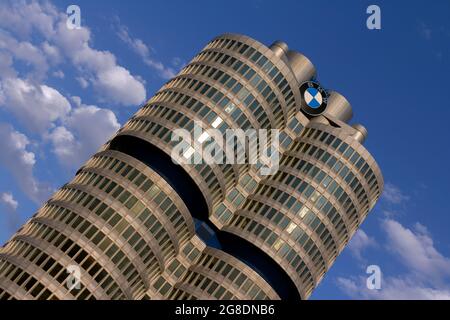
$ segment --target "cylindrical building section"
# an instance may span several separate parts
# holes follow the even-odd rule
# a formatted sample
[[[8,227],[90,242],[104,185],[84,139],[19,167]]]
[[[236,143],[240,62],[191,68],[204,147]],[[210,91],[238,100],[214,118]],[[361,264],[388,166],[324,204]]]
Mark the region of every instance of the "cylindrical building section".
[[[40,279],[55,289],[51,297],[55,299],[139,299],[146,293],[149,279],[163,270],[169,261],[178,254],[180,245],[194,235],[194,228],[191,215],[179,197],[163,178],[141,162],[123,153],[108,150],[97,154],[89,160],[71,181],[53,195],[38,212],[1,250],[1,258],[7,265],[11,260],[16,262],[16,272],[29,273],[29,277]],[[78,266],[82,275],[80,282],[82,289],[69,290],[66,285],[67,269],[70,265]],[[43,286],[37,286],[43,290],[34,289],[29,298],[49,298]],[[13,280],[15,273],[5,271],[2,277]]]
[[[325,110],[324,115],[334,118],[347,123],[351,119],[353,115],[351,106],[345,97],[338,93],[334,91],[332,91],[329,96],[328,99],[326,111]]]
[[[375,203],[382,191],[383,180],[376,162],[362,145],[368,133],[362,125],[347,126],[353,112],[348,101],[338,93],[332,93],[323,112],[325,97],[315,81],[305,97],[299,90],[315,76],[315,67],[305,56],[288,48],[287,44],[278,41],[268,47],[244,35],[225,34],[212,40],[174,78],[169,81],[108,141],[80,168],[73,179],[58,190],[38,211],[0,250],[0,299],[301,299],[307,299]],[[214,161],[220,152],[237,145],[225,134],[230,130],[275,130],[277,135],[275,170],[266,176],[261,173],[262,159],[255,164],[248,161],[254,154],[251,148],[244,147],[245,162]],[[310,107],[319,106],[318,112],[303,113],[306,96]],[[203,152],[213,147],[215,153]]]
[[[282,59],[286,59],[286,55],[288,51],[288,46],[285,42],[279,41],[275,41],[269,48],[273,51],[278,58]]]
[[[295,112],[296,107],[300,102],[300,97],[297,89],[299,80],[304,81],[310,78],[314,67],[300,53],[288,52],[289,62],[288,64],[267,47],[246,36],[230,35],[226,34],[215,39],[160,90],[148,102],[121,130],[120,135],[132,136],[146,141],[170,155],[175,145],[171,140],[172,132],[177,128],[186,129],[193,137],[195,124],[201,124],[203,130],[217,129],[224,133],[228,129],[273,129],[282,128]],[[199,164],[195,166],[181,164],[199,186],[206,199],[209,209],[223,200],[224,196],[235,184],[247,166],[233,166],[229,164],[214,164],[209,165]],[[202,158],[193,147],[191,152],[184,152],[187,162],[196,157]]]
[[[287,59],[290,67],[299,84],[316,76],[316,72],[314,67],[312,63],[303,55],[298,52],[291,50],[289,50],[286,54]]]
[[[353,135],[354,139],[356,139],[359,143],[363,144],[366,139],[367,139],[368,133],[367,129],[363,126],[360,124],[354,124],[353,123],[352,128],[355,129],[355,133]]]
[[[378,198],[383,185],[381,174],[376,163],[360,143],[341,129],[312,120],[309,125],[303,130],[300,136],[281,157],[279,172],[261,181],[253,194],[249,195],[242,207],[227,222],[223,229],[246,239],[261,248],[280,264],[295,284],[303,298],[307,298],[348,242]]]

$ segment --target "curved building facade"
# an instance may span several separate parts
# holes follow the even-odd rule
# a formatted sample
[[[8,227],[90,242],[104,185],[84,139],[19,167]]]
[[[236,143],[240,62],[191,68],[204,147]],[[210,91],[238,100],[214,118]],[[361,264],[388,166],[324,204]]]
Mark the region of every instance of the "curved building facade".
[[[315,69],[308,59],[279,41],[268,47],[246,36],[225,33],[214,39],[175,77],[169,81],[108,141],[79,170],[73,179],[54,194],[38,211],[0,250],[0,299],[306,299],[321,280],[376,202],[383,188],[383,179],[378,165],[362,144],[367,136],[367,130],[360,124],[348,125],[353,111],[346,99],[338,93],[318,88]],[[276,171],[264,175],[260,169],[267,163],[213,161],[216,154],[199,152],[198,146],[219,149],[238,144],[224,137],[229,130],[276,130],[277,143],[269,139],[266,143],[279,155]],[[191,145],[185,143],[182,154],[174,157],[174,149],[181,144],[173,135],[179,128],[197,138]],[[215,129],[219,134],[195,134],[199,127],[203,130]],[[243,147],[243,159],[250,160],[253,150]],[[201,161],[180,161],[194,158]]]

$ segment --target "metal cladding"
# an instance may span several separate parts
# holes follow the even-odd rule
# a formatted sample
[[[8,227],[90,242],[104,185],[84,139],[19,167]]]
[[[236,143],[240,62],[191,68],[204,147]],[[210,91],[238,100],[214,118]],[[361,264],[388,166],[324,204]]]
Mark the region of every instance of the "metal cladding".
[[[287,44],[281,41],[275,41],[269,48],[273,51],[278,58],[286,62],[293,73],[297,81],[300,83],[315,77],[316,73],[315,69],[313,65],[310,60],[300,53],[289,49]]]
[[[312,63],[303,55],[293,50],[289,50],[286,55],[289,62],[289,65],[295,77],[299,83],[310,79],[314,77],[316,73],[315,69]]]
[[[352,127],[353,128],[356,130],[355,134],[353,135],[356,140],[360,143],[363,144],[366,139],[367,139],[368,133],[367,129],[363,126],[360,124],[353,124]]]
[[[351,106],[345,97],[338,93],[333,91],[329,95],[327,108],[324,114],[331,117],[347,123],[351,119],[353,115]]]
[[[321,123],[327,125],[329,125],[330,124],[327,118],[322,115],[317,116],[313,117],[310,121],[312,123]]]
[[[383,179],[378,165],[362,144],[368,133],[361,125],[348,126],[353,111],[346,99],[335,92],[329,93],[314,79],[315,67],[302,54],[288,49],[285,43],[277,41],[270,48],[251,38],[235,34],[224,34],[212,40],[174,78],[169,81],[108,141],[81,167],[72,180],[57,191],[37,212],[0,250],[0,299],[307,299],[356,231],[378,199],[383,188]],[[279,135],[277,168],[269,175],[261,174],[262,163],[174,163],[173,152],[178,145],[172,138],[176,129],[183,129],[195,137],[195,124],[204,129],[215,129],[220,135],[202,135],[195,140],[202,145],[217,144],[228,129],[276,129]],[[180,157],[210,159],[189,145]],[[74,274],[79,276],[75,286],[71,286]],[[246,158],[252,155],[245,148]]]
[[[283,56],[287,56],[286,55],[288,51],[288,46],[285,42],[279,41],[275,41],[269,48],[273,51],[278,58],[283,59]]]

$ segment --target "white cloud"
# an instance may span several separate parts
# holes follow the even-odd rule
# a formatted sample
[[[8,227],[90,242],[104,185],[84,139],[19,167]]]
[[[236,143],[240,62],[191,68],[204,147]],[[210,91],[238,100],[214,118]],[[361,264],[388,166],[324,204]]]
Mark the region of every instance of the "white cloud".
[[[55,46],[50,44],[46,41],[44,41],[41,46],[43,51],[46,55],[48,57],[48,61],[56,65],[60,63],[63,59],[60,52],[59,48]]]
[[[13,67],[13,59],[11,54],[0,50],[0,78],[3,77],[7,78],[10,77],[14,77],[18,76],[16,71]]]
[[[54,17],[57,13],[57,12],[53,5],[46,1],[42,2],[35,1],[27,2],[23,0],[19,0],[17,1],[8,1],[8,4],[5,3],[0,6],[0,27],[11,30],[17,35],[21,37],[28,37],[36,30],[45,35],[50,36],[53,32]]]
[[[38,47],[27,41],[18,41],[6,32],[0,29],[0,49],[4,52],[9,52],[15,60],[18,60],[23,62],[27,65],[33,66],[33,72],[32,76],[37,79],[43,79],[48,69],[48,65],[46,57],[43,51]]]
[[[403,203],[408,200],[409,200],[409,196],[405,195],[399,188],[394,185],[390,183],[387,183],[384,188],[383,195],[382,193],[382,198],[385,199],[388,203],[396,205]]]
[[[35,159],[35,154],[27,149],[27,148],[30,143],[27,137],[23,134],[15,130],[9,125],[0,123],[0,135],[3,139],[0,139],[0,162],[15,178],[18,184],[23,191],[29,198],[38,203],[44,200],[49,196],[51,189],[44,184],[36,180],[33,174],[33,171],[36,160]]]
[[[14,211],[16,211],[18,207],[18,203],[17,200],[15,200],[11,192],[5,192],[0,194],[0,203],[1,203],[6,206],[9,210]]]
[[[420,224],[416,224],[415,230],[408,229],[395,220],[387,219],[383,221],[383,226],[388,238],[388,249],[392,251],[407,268],[419,278],[423,278],[436,285],[440,285],[444,279],[450,276],[450,259],[442,255],[434,246],[433,240],[425,227]]]
[[[149,56],[150,52],[150,50],[146,44],[140,39],[135,38],[135,39],[131,38],[128,31],[126,27],[122,26],[119,26],[119,30],[117,34],[121,40],[130,46],[136,53],[142,57],[144,57]]]
[[[15,231],[19,226],[19,217],[16,211],[17,211],[18,205],[18,201],[14,199],[13,194],[10,192],[5,192],[0,194],[0,205],[4,207],[4,213],[6,216],[7,224],[9,228],[11,231]]]
[[[53,145],[53,151],[57,156],[61,162],[68,165],[72,165],[72,162],[75,161],[75,157],[78,155],[77,152],[79,145],[75,139],[74,135],[66,128],[62,126],[58,126],[49,135],[50,140]]]
[[[336,283],[337,285],[345,294],[354,299],[366,299],[389,300],[450,300],[450,290],[444,288],[438,289],[423,285],[422,283],[418,283],[414,278],[388,277],[386,278],[382,277],[382,287],[378,290],[369,290],[366,285],[366,278],[362,277],[356,277],[348,278],[338,277]]]
[[[63,79],[65,76],[64,72],[60,71],[62,70],[59,70],[55,71],[51,74],[55,77],[61,79]]]
[[[115,56],[110,51],[100,51],[92,48],[90,44],[91,35],[89,29],[82,27],[81,29],[69,30],[64,19],[60,18],[58,21],[55,35],[52,39],[55,43],[64,53],[71,60],[73,64],[82,74],[81,78],[85,80],[81,82],[83,88],[87,87],[87,82],[91,83],[101,99],[117,105],[137,105],[143,102],[146,97],[146,91],[141,81],[122,66],[117,65]]]
[[[350,241],[347,247],[354,257],[361,261],[363,260],[362,253],[364,250],[370,247],[376,247],[376,242],[374,238],[368,236],[362,229],[358,229]]]
[[[343,292],[348,296],[354,299],[362,299],[366,298],[364,294],[362,293],[365,293],[365,288],[364,286],[365,284],[362,277],[357,279],[352,278],[338,277],[336,279],[336,284],[342,292]]]
[[[28,41],[18,41],[5,32],[0,33],[0,49],[7,50],[12,53],[14,59],[20,59],[32,64],[40,75],[39,79],[43,79],[49,63],[56,65],[67,58],[79,72],[79,78],[86,81],[81,82],[82,88],[87,88],[89,82],[101,101],[107,101],[112,104],[121,105],[138,105],[146,99],[145,87],[138,77],[134,76],[125,68],[117,64],[115,56],[110,51],[100,51],[93,48],[91,42],[91,35],[89,29],[83,25],[80,29],[69,30],[66,25],[67,17],[64,12],[59,12],[50,2],[35,2],[29,3],[22,1],[10,2],[0,4],[0,27],[27,40]],[[34,31],[44,38],[41,44],[35,45],[30,42],[37,37],[30,37]]]
[[[71,107],[67,99],[55,89],[46,85],[32,83],[31,81],[17,78],[8,78],[0,82],[0,107],[3,107],[16,116],[23,125],[31,131],[39,133],[44,133],[53,126],[53,122],[64,117],[70,111]]]
[[[112,110],[82,104],[81,99],[74,97],[71,103],[58,89],[45,84],[47,73],[53,77],[60,78],[75,79],[84,88],[92,89],[99,99],[112,105],[138,105],[145,100],[146,94],[142,79],[117,63],[116,58],[112,52],[96,50],[93,46],[91,32],[85,25],[80,30],[69,30],[66,26],[66,14],[47,1],[17,1],[1,1],[0,6],[0,108],[15,116],[29,136],[38,139],[34,142],[41,147],[48,142],[59,161],[69,168],[77,167],[101,146],[120,126]],[[27,136],[17,131],[11,125],[1,124],[0,163],[15,179],[22,190],[29,198],[38,203],[46,199],[52,190],[46,185],[38,181],[34,175],[36,156],[31,150],[31,143]],[[45,150],[41,148],[42,156],[45,157]]]
[[[118,37],[124,42],[129,45],[131,49],[137,53],[142,59],[145,64],[150,67],[157,71],[160,76],[165,79],[173,78],[176,74],[176,72],[173,68],[165,66],[163,63],[152,58],[150,54],[151,50],[149,48],[142,40],[137,38],[133,38],[130,36],[127,28],[119,24],[119,29],[117,33]],[[174,62],[180,62],[179,58],[178,60],[174,60]],[[174,66],[178,66],[177,64]]]
[[[64,120],[64,126],[60,126],[54,129],[48,137],[53,146],[53,151],[64,166],[71,168],[76,168],[84,162],[90,156],[118,130],[120,126],[114,113],[108,109],[103,109],[90,105],[83,105],[77,96],[72,98],[80,105]]]
[[[72,96],[71,99],[74,104],[78,107],[81,106],[82,102],[81,97],[77,96]]]
[[[76,77],[76,79],[81,87],[84,89],[88,87],[89,85],[89,81],[82,77]]]
[[[396,257],[406,270],[396,275],[382,275],[381,290],[369,290],[366,285],[366,277],[341,277],[337,278],[337,285],[344,293],[353,298],[362,299],[450,299],[450,285],[448,281],[450,278],[450,258],[443,256],[435,247],[431,235],[425,226],[419,223],[415,224],[413,229],[407,228],[398,222],[392,219],[385,219],[382,223],[382,227],[387,236],[387,247],[394,257]]]
[[[173,66],[181,68],[184,67],[185,63],[183,62],[181,58],[177,57],[174,57],[172,60],[172,64]]]
[[[96,89],[101,93],[101,99],[107,101],[111,101],[115,103],[126,105],[137,105],[141,103],[145,100],[145,89],[142,83],[132,76],[128,70],[120,66],[113,66],[115,67],[105,69],[99,72],[96,79],[91,81]]]
[[[432,31],[430,27],[423,22],[421,22],[418,27],[419,33],[423,38],[427,40],[431,40],[432,36]]]

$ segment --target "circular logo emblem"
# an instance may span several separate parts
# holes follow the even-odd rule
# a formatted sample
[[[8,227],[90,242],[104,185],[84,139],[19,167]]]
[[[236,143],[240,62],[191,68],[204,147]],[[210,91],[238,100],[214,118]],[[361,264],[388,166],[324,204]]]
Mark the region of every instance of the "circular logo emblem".
[[[301,97],[302,95],[302,107],[301,105],[302,110],[311,115],[318,115],[322,113],[326,109],[328,96],[326,90],[321,87],[317,82],[311,81],[307,81],[302,83],[300,87]]]

